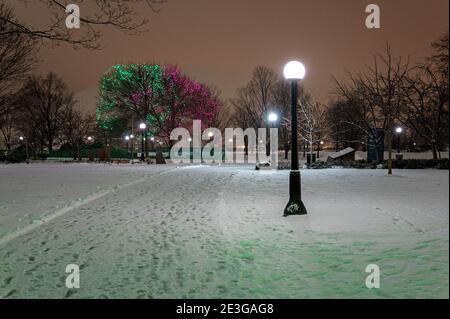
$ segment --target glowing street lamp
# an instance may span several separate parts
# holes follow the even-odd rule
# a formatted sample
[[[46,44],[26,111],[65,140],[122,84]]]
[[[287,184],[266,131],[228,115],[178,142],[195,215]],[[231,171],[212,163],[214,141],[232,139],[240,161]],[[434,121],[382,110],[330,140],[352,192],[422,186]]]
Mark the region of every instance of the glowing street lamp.
[[[87,142],[89,146],[88,149],[88,160],[89,162],[93,162],[94,160],[94,155],[92,150],[92,146],[93,138],[92,136],[88,136],[87,138]]]
[[[131,141],[131,163],[134,164],[134,141],[133,141],[135,137],[134,134],[130,134],[129,137],[129,138]]]
[[[301,179],[299,167],[298,156],[297,125],[297,109],[298,87],[298,82],[303,79],[306,73],[306,69],[302,63],[297,61],[290,61],[284,68],[284,77],[291,82],[291,167],[289,185],[289,201],[284,211],[284,216],[295,215],[303,215],[307,214],[306,208],[303,203],[301,197]]]
[[[278,120],[278,116],[277,114],[272,112],[272,114],[271,112],[268,116],[268,121],[273,124],[274,123]]]
[[[144,122],[140,123],[139,128],[140,129],[142,133],[141,144],[141,161],[143,161],[145,160],[144,151],[144,139],[145,131],[147,127],[147,126]]]

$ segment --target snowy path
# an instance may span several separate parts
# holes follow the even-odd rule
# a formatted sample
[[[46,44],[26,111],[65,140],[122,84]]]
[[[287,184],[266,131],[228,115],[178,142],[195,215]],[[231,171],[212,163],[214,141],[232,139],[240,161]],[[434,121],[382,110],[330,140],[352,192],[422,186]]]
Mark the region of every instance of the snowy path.
[[[0,244],[0,297],[75,298],[101,297],[106,298],[316,298],[342,297],[448,298],[449,171],[398,171],[390,178],[382,170],[321,170],[303,171],[303,196],[310,215],[281,218],[286,199],[288,171],[255,171],[248,167],[192,167],[176,168],[170,165],[165,167],[146,166],[100,167],[105,178],[97,183],[93,166],[69,167],[59,174],[52,174],[48,187],[41,188],[34,194],[30,191],[40,183],[26,175],[37,176],[52,167],[29,167],[26,173],[14,169],[14,178],[8,176],[8,186],[1,181],[1,189],[28,187],[28,199],[20,203],[21,195],[5,192],[0,197],[0,230],[11,229],[4,221],[22,230],[29,226],[14,221],[26,207],[32,216],[39,215],[43,222]],[[68,203],[63,209],[49,209],[51,196],[56,189],[49,185],[72,177],[79,184],[70,184],[74,194],[61,193]],[[381,267],[381,289],[371,291],[365,287],[365,266],[372,262]],[[65,286],[65,266],[74,263],[81,268],[81,289],[69,291]],[[13,175],[4,167],[0,167],[1,177]],[[33,198],[42,198],[43,205],[32,206]],[[98,197],[88,198],[99,185]],[[7,200],[14,199],[14,206],[8,205]],[[59,212],[54,218],[44,219]],[[23,181],[32,181],[26,187]]]

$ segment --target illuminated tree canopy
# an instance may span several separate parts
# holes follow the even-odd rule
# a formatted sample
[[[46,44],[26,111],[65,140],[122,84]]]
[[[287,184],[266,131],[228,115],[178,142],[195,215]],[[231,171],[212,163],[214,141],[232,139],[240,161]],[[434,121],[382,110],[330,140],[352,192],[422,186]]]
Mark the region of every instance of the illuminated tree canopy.
[[[100,82],[99,101],[97,111],[97,123],[99,127],[107,131],[119,130],[125,122],[132,126],[131,120],[146,122],[150,133],[155,136],[167,139],[174,128],[180,127],[191,128],[193,120],[200,120],[205,127],[214,122],[221,107],[221,102],[207,86],[196,81],[184,74],[175,66],[170,65],[162,66],[155,64],[130,64],[126,65],[115,65],[104,74]]]

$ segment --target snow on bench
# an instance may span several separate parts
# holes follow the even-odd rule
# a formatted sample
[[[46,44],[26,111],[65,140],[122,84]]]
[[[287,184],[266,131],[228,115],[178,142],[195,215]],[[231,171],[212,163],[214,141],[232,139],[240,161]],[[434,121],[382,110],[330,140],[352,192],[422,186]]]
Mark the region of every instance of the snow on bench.
[[[355,149],[351,148],[352,147],[348,147],[338,152],[332,153],[328,155],[327,161],[330,162],[337,160],[355,160]]]

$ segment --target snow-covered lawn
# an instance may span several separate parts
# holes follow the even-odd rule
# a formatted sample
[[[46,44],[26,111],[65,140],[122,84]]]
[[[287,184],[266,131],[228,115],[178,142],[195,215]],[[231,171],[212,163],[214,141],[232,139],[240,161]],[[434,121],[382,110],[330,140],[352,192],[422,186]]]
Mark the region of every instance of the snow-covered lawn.
[[[449,172],[434,170],[396,170],[393,176],[387,176],[385,170],[354,170],[348,169],[302,170],[303,198],[309,214],[304,216],[281,217],[287,201],[289,171],[256,171],[250,166],[177,166],[71,164],[33,164],[29,165],[0,165],[0,297],[73,298],[347,298],[449,298]],[[68,290],[65,286],[67,264],[78,264],[81,270],[81,288]],[[377,264],[381,270],[381,288],[368,290],[365,285],[367,264]]]

